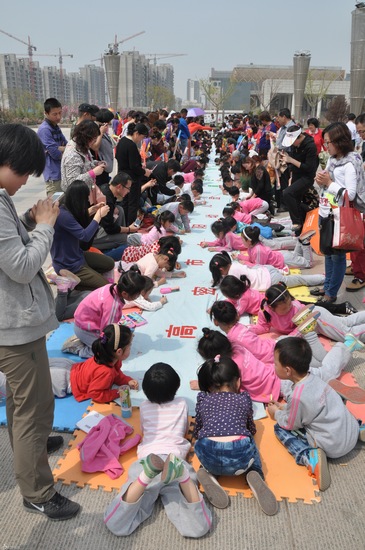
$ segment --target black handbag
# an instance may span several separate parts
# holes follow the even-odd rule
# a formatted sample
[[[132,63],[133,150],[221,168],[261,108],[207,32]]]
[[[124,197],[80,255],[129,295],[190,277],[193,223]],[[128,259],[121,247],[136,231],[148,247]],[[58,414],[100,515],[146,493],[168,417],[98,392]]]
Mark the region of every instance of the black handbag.
[[[333,214],[331,213],[328,217],[324,218],[320,218],[320,223],[319,227],[320,231],[320,250],[322,254],[327,255],[333,255],[334,251],[332,247],[334,228],[334,223]]]

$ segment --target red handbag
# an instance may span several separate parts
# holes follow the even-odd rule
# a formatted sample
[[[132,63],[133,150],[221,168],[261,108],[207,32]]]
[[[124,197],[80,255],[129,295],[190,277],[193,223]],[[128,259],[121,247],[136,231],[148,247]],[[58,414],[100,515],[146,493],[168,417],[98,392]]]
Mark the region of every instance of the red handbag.
[[[346,190],[343,195],[344,200],[343,205],[333,209],[334,227],[332,248],[347,251],[359,251],[364,249],[364,224],[362,214],[356,209],[351,206],[349,200]]]

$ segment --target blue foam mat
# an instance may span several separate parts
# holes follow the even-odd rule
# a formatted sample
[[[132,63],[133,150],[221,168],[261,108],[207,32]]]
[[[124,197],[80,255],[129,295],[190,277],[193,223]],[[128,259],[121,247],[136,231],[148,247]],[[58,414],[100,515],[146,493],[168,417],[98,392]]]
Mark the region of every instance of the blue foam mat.
[[[73,395],[69,395],[64,398],[59,398],[55,397],[55,404],[53,428],[55,431],[70,432],[72,433],[76,427],[76,422],[81,419],[83,415],[91,404],[92,400],[88,400],[81,402],[77,402]],[[66,339],[74,334],[73,323],[61,323],[59,327],[50,335],[47,341],[47,350],[49,357],[63,357],[75,362],[83,361],[80,357],[72,354],[66,354],[61,351],[62,344]],[[7,426],[6,409],[6,403],[4,398],[0,402],[0,425]]]
[[[66,322],[60,324],[58,328],[48,337],[46,345],[47,351],[49,357],[60,357],[68,359],[75,362],[80,362],[83,360],[77,355],[61,352],[62,346],[66,339],[74,335],[74,323],[70,322]]]

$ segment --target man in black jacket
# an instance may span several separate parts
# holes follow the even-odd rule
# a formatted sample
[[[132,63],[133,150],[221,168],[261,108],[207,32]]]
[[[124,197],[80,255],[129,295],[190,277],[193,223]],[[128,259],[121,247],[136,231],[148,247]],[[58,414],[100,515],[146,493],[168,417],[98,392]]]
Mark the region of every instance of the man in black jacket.
[[[290,152],[282,151],[280,154],[284,162],[289,165],[291,176],[291,181],[288,186],[283,192],[283,199],[289,211],[289,214],[293,223],[293,229],[299,236],[304,222],[303,212],[300,207],[303,197],[308,190],[313,187],[314,179],[319,163],[316,146],[312,137],[307,134],[303,133],[301,127],[295,125],[288,128],[282,143],[283,147],[290,147]]]
[[[151,177],[157,181],[157,183],[154,187],[150,188],[149,193],[152,204],[155,205],[159,202],[158,199],[158,195],[165,195],[168,197],[173,197],[180,192],[179,188],[170,188],[166,185],[168,181],[170,181],[174,174],[175,174],[181,170],[181,167],[179,162],[171,158],[168,162],[156,162],[152,169],[152,173]],[[150,169],[152,165],[148,164],[148,166]]]

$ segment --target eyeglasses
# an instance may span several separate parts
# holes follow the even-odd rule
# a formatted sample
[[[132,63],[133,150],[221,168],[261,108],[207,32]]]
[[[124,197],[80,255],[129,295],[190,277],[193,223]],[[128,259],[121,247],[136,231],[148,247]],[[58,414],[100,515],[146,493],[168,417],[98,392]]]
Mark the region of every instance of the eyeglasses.
[[[123,185],[125,184],[120,184],[122,187],[128,190],[132,189],[131,188],[131,186]]]

